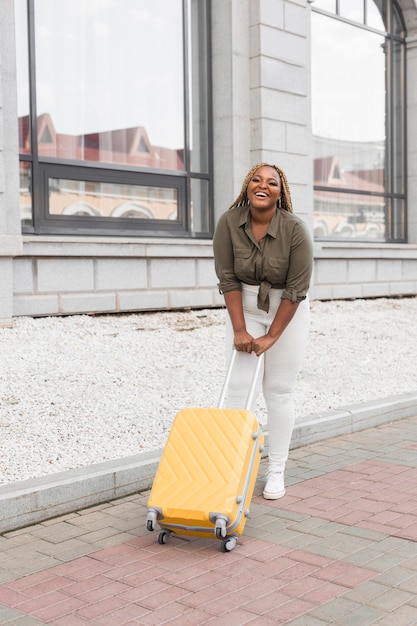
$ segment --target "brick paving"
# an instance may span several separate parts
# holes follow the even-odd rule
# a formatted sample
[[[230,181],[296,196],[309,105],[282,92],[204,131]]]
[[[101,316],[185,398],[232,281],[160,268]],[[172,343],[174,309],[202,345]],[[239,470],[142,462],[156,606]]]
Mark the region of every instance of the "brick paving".
[[[146,531],[146,506],[148,493],[141,493],[4,534],[0,538],[0,624],[19,626],[50,624],[58,626],[143,624],[198,625],[289,624],[293,626],[355,625],[417,626],[417,421],[415,417],[354,434],[333,438],[292,451],[286,475],[287,495],[279,501],[265,501],[261,495],[264,480],[258,480],[245,533],[231,553],[221,553],[218,541],[173,537],[167,545],[158,545],[157,534]],[[260,474],[266,469],[263,461]]]

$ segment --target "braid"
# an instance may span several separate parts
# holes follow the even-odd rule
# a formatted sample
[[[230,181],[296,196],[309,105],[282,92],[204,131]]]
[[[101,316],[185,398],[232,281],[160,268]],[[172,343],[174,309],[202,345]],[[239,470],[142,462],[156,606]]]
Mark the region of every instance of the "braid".
[[[276,170],[279,174],[281,178],[282,188],[282,207],[291,213],[293,212],[292,200],[288,181],[287,177],[283,170],[277,166],[274,166]]]
[[[249,182],[253,175],[256,170],[264,164],[259,164],[254,166],[253,166],[246,176],[243,182],[240,194],[229,208],[230,209],[248,204],[247,193],[247,189]]]
[[[230,209],[248,204],[247,189],[249,183],[254,174],[260,167],[266,166],[274,168],[279,175],[281,182],[281,192],[282,208],[292,213],[293,211],[291,196],[288,181],[286,176],[282,169],[277,166],[266,163],[261,163],[252,167],[246,176],[243,182],[240,194],[238,196],[229,208]]]

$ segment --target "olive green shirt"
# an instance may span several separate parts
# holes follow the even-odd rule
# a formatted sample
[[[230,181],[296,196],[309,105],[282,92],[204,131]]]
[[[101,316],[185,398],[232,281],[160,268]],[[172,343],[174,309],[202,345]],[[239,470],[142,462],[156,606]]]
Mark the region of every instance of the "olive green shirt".
[[[307,296],[313,267],[313,250],[312,241],[306,225],[299,217],[283,209],[277,209],[272,219],[265,237],[258,243],[253,235],[248,205],[231,209],[222,214],[217,225],[213,240],[213,244],[216,273],[219,279],[219,289],[222,294],[235,290],[242,291],[242,283],[260,286],[258,294],[258,309],[269,311],[269,292],[270,288],[283,289],[282,299],[288,299],[294,303],[302,301]]]

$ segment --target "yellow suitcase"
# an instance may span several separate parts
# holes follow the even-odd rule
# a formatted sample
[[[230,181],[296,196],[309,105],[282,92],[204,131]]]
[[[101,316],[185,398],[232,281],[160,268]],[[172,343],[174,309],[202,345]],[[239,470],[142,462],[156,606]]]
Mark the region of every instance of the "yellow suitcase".
[[[264,437],[261,426],[248,408],[251,404],[262,361],[259,357],[245,409],[209,408],[185,408],[175,416],[157,471],[148,502],[147,529],[153,531],[158,523],[160,529],[158,543],[165,544],[172,534],[220,539],[222,552],[230,551],[235,547],[238,536],[243,533],[252,497],[264,444]],[[236,354],[234,349],[219,402],[222,406]]]

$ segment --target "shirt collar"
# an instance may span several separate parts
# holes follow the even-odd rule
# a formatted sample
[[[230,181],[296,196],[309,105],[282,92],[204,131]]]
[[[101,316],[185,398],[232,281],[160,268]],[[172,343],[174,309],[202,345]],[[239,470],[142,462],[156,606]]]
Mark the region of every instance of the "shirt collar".
[[[274,214],[272,218],[268,229],[267,234],[276,239],[278,233],[279,213],[278,209]],[[245,225],[249,222],[249,206],[245,206],[241,208],[241,214],[239,222],[239,227]]]

